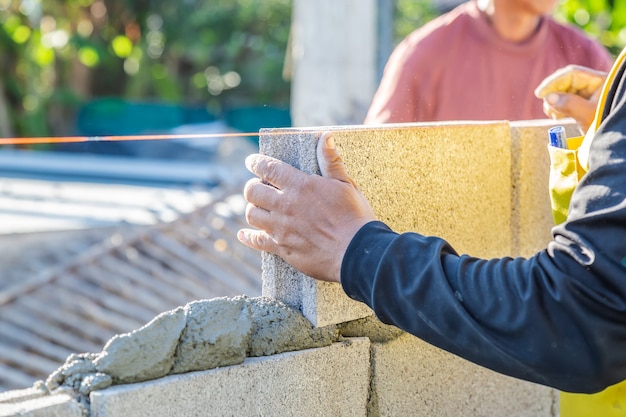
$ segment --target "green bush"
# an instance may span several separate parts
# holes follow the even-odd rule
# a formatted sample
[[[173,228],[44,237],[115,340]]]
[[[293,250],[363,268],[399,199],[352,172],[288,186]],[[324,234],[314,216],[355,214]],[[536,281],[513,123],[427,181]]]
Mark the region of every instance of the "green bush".
[[[291,0],[189,0],[185,1],[149,0],[50,0],[35,2],[0,0],[0,82],[0,109],[8,110],[12,126],[0,132],[24,136],[71,134],[77,108],[83,103],[99,97],[118,97],[131,101],[154,101],[190,105],[204,105],[211,113],[218,114],[225,109],[240,106],[289,106],[289,83],[281,78],[291,19]]]

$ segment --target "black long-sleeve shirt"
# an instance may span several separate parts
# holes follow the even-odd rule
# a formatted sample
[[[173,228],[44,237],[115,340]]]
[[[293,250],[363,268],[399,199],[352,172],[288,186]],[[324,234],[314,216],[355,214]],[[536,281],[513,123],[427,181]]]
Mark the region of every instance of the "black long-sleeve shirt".
[[[364,226],[351,241],[343,260],[341,274],[342,287],[349,296],[370,306],[382,321],[396,326],[434,345],[498,372],[571,392],[597,392],[626,378],[626,81],[621,67],[610,90],[603,120],[591,145],[588,171],[572,196],[568,221],[553,229],[553,239],[546,249],[529,258],[506,258],[486,260],[458,254],[443,239],[411,233],[397,234],[380,222],[372,222]]]

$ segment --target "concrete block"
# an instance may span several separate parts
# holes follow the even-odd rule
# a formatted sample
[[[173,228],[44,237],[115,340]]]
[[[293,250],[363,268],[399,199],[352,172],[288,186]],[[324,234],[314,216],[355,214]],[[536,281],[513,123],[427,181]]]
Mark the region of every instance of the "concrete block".
[[[23,389],[0,392],[0,404],[5,403],[14,403],[21,402],[45,396],[47,393],[45,387],[39,386],[34,386],[27,388]]]
[[[337,145],[349,171],[373,207],[377,216],[398,232],[415,231],[422,234],[440,236],[449,241],[458,252],[481,257],[503,256],[510,253],[511,174],[510,128],[507,122],[453,122],[392,125],[373,127],[338,129],[335,135]]]
[[[545,248],[551,239],[551,231],[553,224],[548,188],[549,168],[550,161],[547,149],[548,143],[548,129],[556,125],[563,125],[569,137],[580,135],[580,131],[574,120],[567,119],[562,121],[544,120],[512,122],[511,129],[513,164],[512,168],[514,185],[513,190],[513,218],[514,228],[512,244],[513,248],[512,255],[528,257]]]
[[[167,417],[200,415],[205,416],[366,416],[366,408],[369,389],[370,343],[368,338],[355,338],[323,348],[306,350],[259,358],[250,358],[240,365],[166,377],[158,380],[130,385],[117,386],[91,393],[91,417],[131,417],[136,416]]]
[[[372,315],[372,311],[366,306],[347,297],[341,288],[339,284],[321,282],[314,280],[292,267],[277,256],[264,253],[262,257],[262,278],[263,282],[262,291],[263,296],[274,298],[301,311],[306,318],[315,326],[320,327],[344,322]],[[303,129],[297,130],[285,129],[265,130],[261,131],[260,142],[260,152],[286,162],[307,173],[319,175],[320,171],[317,163],[316,146],[320,133],[317,129]]]
[[[68,395],[61,394],[59,395],[53,395],[24,401],[16,403],[4,403],[0,404],[0,417],[16,416],[29,417],[84,417],[84,411],[77,401]]]
[[[503,416],[514,417],[550,417],[558,415],[557,410],[558,395],[555,390],[501,375],[485,369],[425,343],[410,335],[405,335],[387,344],[372,344],[373,377],[372,386],[371,415],[382,417],[404,416],[409,417],[458,417],[462,416],[483,417]]]
[[[307,173],[318,174],[315,147],[322,130],[332,130],[335,134],[336,143],[350,173],[372,205],[377,216],[397,231],[416,231],[423,234],[442,236],[450,242],[458,252],[481,257],[493,257],[511,254],[511,150],[510,129],[507,122],[443,123],[372,126],[351,126],[324,128],[265,130],[261,132],[260,152],[287,162]],[[339,285],[315,282],[296,271],[275,256],[263,256],[263,295],[276,298],[300,310],[316,326],[340,323],[364,317],[371,314],[369,309],[345,296]]]

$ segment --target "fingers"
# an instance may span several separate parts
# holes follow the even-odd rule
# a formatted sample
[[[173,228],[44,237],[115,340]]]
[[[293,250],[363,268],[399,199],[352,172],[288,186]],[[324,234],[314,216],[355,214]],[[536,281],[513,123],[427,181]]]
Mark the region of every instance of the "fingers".
[[[535,90],[536,97],[543,99],[543,108],[546,115],[555,119],[566,117],[571,117],[575,119],[582,130],[586,131],[592,123],[600,91],[607,74],[604,72],[577,65],[569,65],[556,71],[545,79],[540,84]]]
[[[598,90],[603,85],[607,73],[582,66],[574,65],[569,65],[556,71],[552,74],[544,79],[535,90],[535,96],[539,98],[544,98],[553,93],[567,93],[576,94],[588,98]]]
[[[246,207],[245,214],[246,220],[248,224],[259,229],[266,230],[266,231],[270,229],[272,225],[271,222],[271,212],[261,207],[257,206],[252,203],[248,203]]]
[[[572,75],[572,91],[585,98],[589,98],[597,91],[601,88],[606,77],[606,74],[598,71],[589,70],[587,71],[575,71]]]
[[[537,98],[544,98],[549,94],[555,92],[564,92],[568,90],[571,85],[571,80],[572,76],[570,67],[565,67],[556,71],[544,79],[535,89],[534,93]]]
[[[283,189],[293,184],[297,184],[300,180],[302,175],[307,175],[294,167],[284,162],[268,156],[259,154],[252,154],[247,157],[245,161],[246,168],[252,173],[259,177],[263,181],[279,189]]]
[[[567,116],[559,112],[553,108],[547,100],[548,99],[544,99],[543,102],[543,110],[544,114],[550,118],[555,120],[560,119],[567,117]]]
[[[270,185],[263,183],[259,178],[252,178],[244,186],[243,194],[245,199],[254,206],[262,208],[267,211],[275,209],[278,203],[279,195],[280,190]]]
[[[259,179],[255,178],[248,181],[244,188],[244,196],[248,202],[245,212],[246,220],[249,225],[261,230],[245,229],[238,230],[237,237],[240,242],[249,247],[259,250],[275,253],[277,245],[276,241],[270,237],[268,230],[272,228],[271,217],[271,213],[267,207],[273,206],[272,202],[277,201],[279,190],[266,184],[263,184]]]
[[[322,176],[338,180],[352,185],[357,189],[356,185],[349,175],[343,162],[343,160],[337,151],[334,140],[329,132],[322,135],[317,144],[317,156],[318,162]]]
[[[248,229],[242,229],[238,231],[237,236],[238,240],[245,245],[251,248],[258,250],[272,253],[276,253],[277,248],[277,244],[266,232],[258,230]]]
[[[544,111],[549,117],[556,118],[571,117],[575,119],[583,131],[586,131],[591,124],[594,118],[597,100],[589,100],[575,94],[557,93],[550,93],[544,100]]]

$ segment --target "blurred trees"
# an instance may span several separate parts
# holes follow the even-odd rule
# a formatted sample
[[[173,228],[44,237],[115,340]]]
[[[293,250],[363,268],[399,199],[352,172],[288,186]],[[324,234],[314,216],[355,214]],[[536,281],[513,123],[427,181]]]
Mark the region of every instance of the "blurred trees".
[[[610,50],[615,56],[626,44],[626,2],[619,0],[565,0],[561,2],[556,14],[557,18],[574,23],[596,38]]]
[[[432,0],[395,0],[396,3],[394,12],[394,40],[398,42],[410,33],[438,15],[438,12],[434,6]]]
[[[291,8],[290,0],[26,0],[0,0],[0,135],[35,136],[72,133],[68,122],[79,104],[97,96],[117,96],[132,100],[156,100],[177,103],[206,105],[212,113],[218,113],[226,106],[271,104],[287,106],[289,101],[289,85],[281,76],[290,24]]]
[[[292,0],[0,0],[0,136],[32,136],[70,134],[75,110],[82,103],[95,97],[116,96],[131,100],[155,100],[173,103],[201,104],[217,115],[227,107],[253,105],[289,106],[289,83],[282,78],[283,63],[288,41]],[[626,2],[615,0],[562,0],[556,17],[579,25],[616,53],[626,42]],[[396,3],[394,34],[396,41],[437,15],[430,0],[388,0]]]

